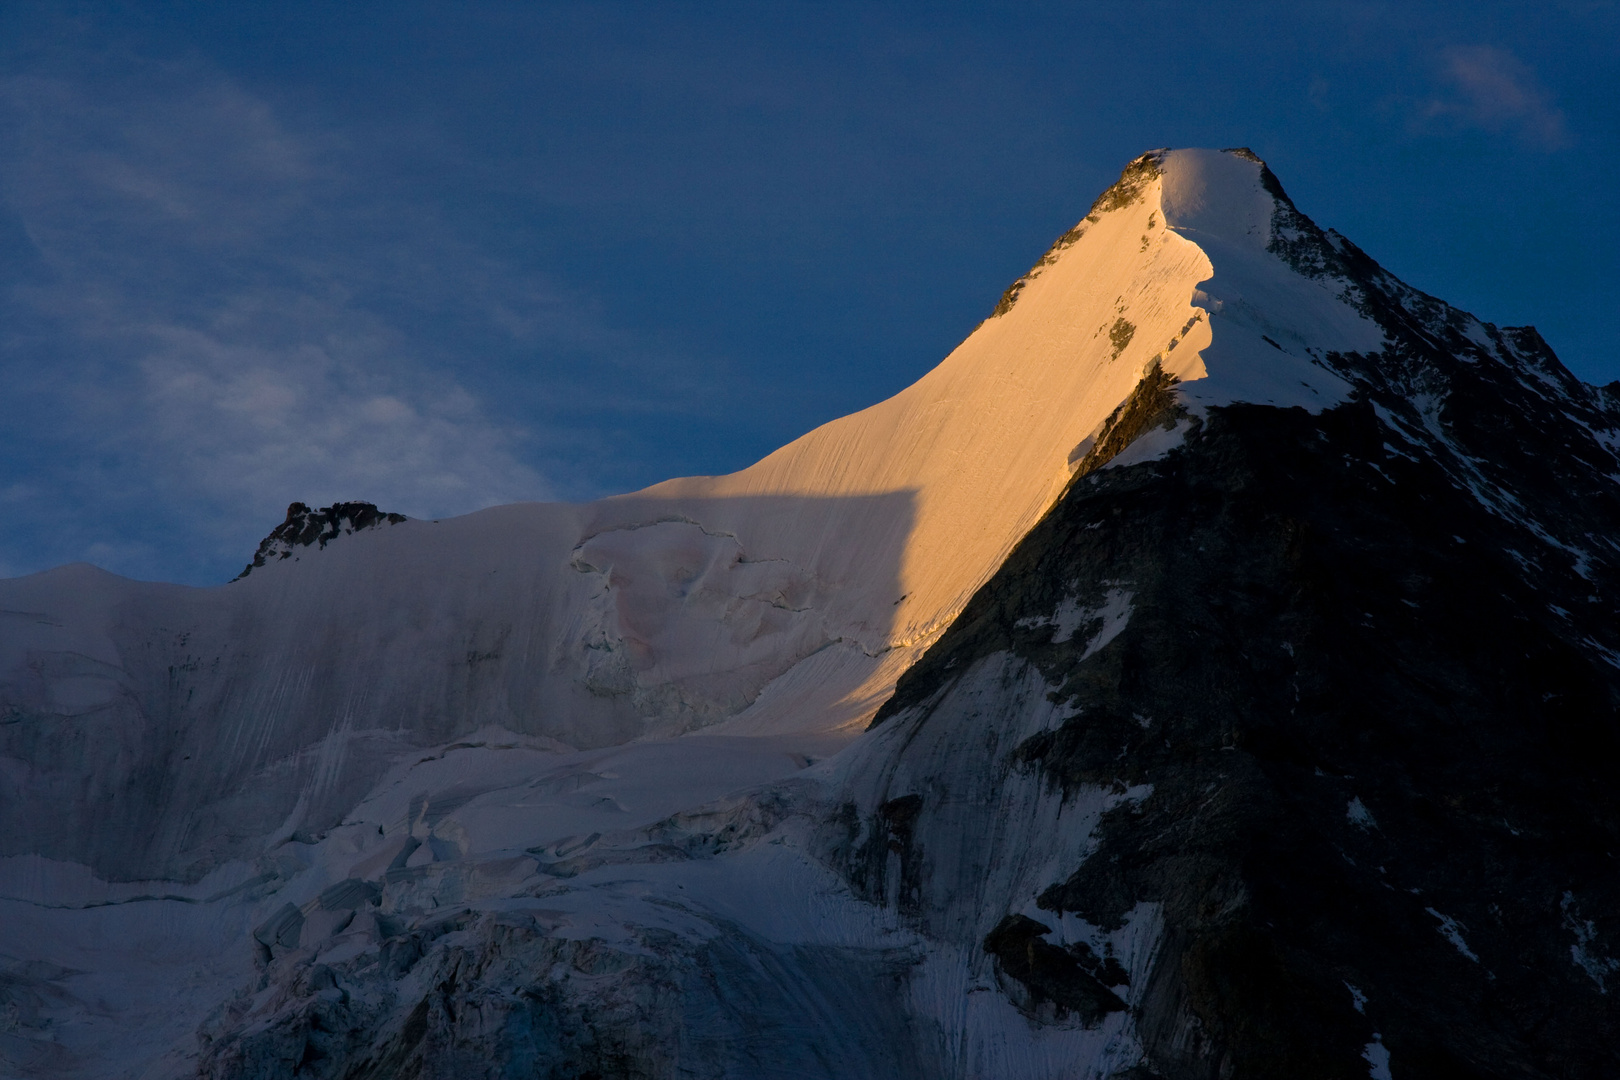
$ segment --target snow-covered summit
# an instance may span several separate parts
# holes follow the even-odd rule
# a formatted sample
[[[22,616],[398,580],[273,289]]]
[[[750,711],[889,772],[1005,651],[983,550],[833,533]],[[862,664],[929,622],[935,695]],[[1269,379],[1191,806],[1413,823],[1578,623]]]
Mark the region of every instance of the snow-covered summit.
[[[591,964],[594,944],[677,940],[694,956],[742,926],[760,950],[826,946],[828,987],[886,987],[896,954],[931,956],[901,1017],[960,1040],[971,1075],[1063,1075],[1075,1053],[1129,1053],[1128,1028],[1032,1033],[1005,998],[982,993],[959,1013],[956,994],[988,990],[980,916],[1024,904],[1084,855],[1099,815],[1145,794],[1099,789],[1074,799],[1031,774],[990,776],[1023,739],[1066,720],[1039,678],[968,680],[950,725],[913,744],[863,726],[1083,472],[1153,460],[1243,403],[1359,417],[1584,574],[1595,547],[1521,492],[1523,477],[1456,436],[1468,418],[1457,402],[1504,387],[1549,406],[1523,423],[1581,426],[1594,446],[1620,446],[1611,406],[1571,379],[1531,330],[1499,330],[1405,287],[1344,239],[1309,222],[1252,152],[1154,151],[1137,159],[939,366],[893,398],[820,427],[734,475],[678,479],[592,504],[516,504],[444,521],[393,520],[367,504],[292,508],[243,579],[208,590],[130,581],[78,565],[0,583],[0,948],[28,981],[32,1074],[93,1076],[184,1049],[210,1011],[216,1048],[311,995],[387,1027],[422,987],[397,989],[382,942],[468,941],[438,915],[496,920],[545,900],[528,965]],[[939,787],[976,794],[951,803],[964,822],[992,819],[994,836],[943,826],[963,855],[936,878],[950,946],[890,917],[911,900],[856,898],[829,866],[770,842],[725,867],[659,870],[803,818],[816,850],[855,845],[879,869],[909,843],[922,795]],[[1059,608],[1051,641],[1088,663],[1130,632],[1131,590],[1107,580],[1101,596]],[[1107,940],[1140,988],[1154,950],[1147,909]],[[827,989],[827,1025],[855,1031],[870,998]],[[849,1045],[851,1076],[899,1044],[880,1026]],[[379,996],[351,1003],[331,980],[342,965],[366,967]],[[257,963],[283,982],[221,1002],[259,977]],[[648,868],[623,890],[611,876],[619,862]],[[815,818],[846,794],[850,821]],[[1583,462],[1568,492],[1600,474]],[[993,848],[994,874],[971,862]],[[772,783],[768,797],[727,798]],[[722,1012],[693,997],[691,1015]]]

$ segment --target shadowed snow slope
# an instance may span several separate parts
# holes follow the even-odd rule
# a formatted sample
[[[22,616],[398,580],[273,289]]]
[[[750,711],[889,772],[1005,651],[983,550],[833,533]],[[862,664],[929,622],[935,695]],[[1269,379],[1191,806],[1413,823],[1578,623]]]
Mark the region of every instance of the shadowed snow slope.
[[[0,1060],[17,1075],[538,1075],[1107,1076],[1142,1059],[1135,1020],[1163,926],[1159,904],[1143,902],[1105,926],[1071,918],[1057,930],[1070,956],[1089,949],[1113,964],[1038,977],[1005,958],[1033,952],[1034,898],[1084,860],[1101,817],[1149,797],[1151,785],[1056,786],[1005,764],[1015,747],[1069,719],[1028,665],[981,656],[924,738],[859,732],[1080,474],[1154,466],[1233,403],[1333,411],[1360,392],[1394,325],[1370,303],[1369,259],[1299,215],[1263,164],[1246,151],[1158,151],[1139,158],[941,365],[894,398],[820,427],[736,475],[679,479],[592,504],[515,504],[445,521],[379,521],[315,547],[286,544],[239,581],[206,590],[128,581],[80,564],[0,583],[0,946],[18,1021],[0,1035]],[[1091,663],[1130,638],[1132,587],[1107,581],[1099,594],[1030,617]],[[907,853],[927,823],[947,860],[919,879]],[[945,819],[905,800],[933,784],[964,793]],[[1499,332],[1455,313],[1479,348],[1518,358]],[[469,985],[489,990],[470,1021]]]

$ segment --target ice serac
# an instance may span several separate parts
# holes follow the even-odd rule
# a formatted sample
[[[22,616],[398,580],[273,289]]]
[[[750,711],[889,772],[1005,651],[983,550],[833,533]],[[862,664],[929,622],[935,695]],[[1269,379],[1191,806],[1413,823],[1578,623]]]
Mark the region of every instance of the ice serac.
[[[736,475],[675,480],[597,504],[520,504],[440,522],[387,521],[362,503],[292,514],[245,578],[211,590],[132,582],[80,565],[0,583],[0,942],[8,1018],[0,1060],[18,1076],[1069,1077],[1367,1076],[1369,1046],[1392,1075],[1611,1076],[1615,1039],[1603,1005],[1619,978],[1612,804],[1599,775],[1612,766],[1620,645],[1612,621],[1620,415],[1613,394],[1577,382],[1530,329],[1497,329],[1404,286],[1343,238],[1309,222],[1252,152],[1154,151],[1136,160],[942,364],[894,398],[823,426]]]

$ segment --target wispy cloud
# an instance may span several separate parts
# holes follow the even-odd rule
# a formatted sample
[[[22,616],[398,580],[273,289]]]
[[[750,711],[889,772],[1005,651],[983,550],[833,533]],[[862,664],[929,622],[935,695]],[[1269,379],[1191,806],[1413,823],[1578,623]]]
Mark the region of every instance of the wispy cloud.
[[[153,464],[169,472],[170,482],[232,505],[247,507],[297,492],[310,502],[361,497],[418,516],[460,512],[504,501],[549,496],[549,484],[518,459],[522,432],[490,422],[472,395],[447,376],[429,371],[401,371],[393,359],[401,350],[395,336],[340,308],[294,299],[234,325],[229,313],[205,329],[163,323],[143,328],[136,435]],[[253,325],[265,318],[299,317],[303,330],[293,342],[279,342]]]
[[[1533,70],[1509,51],[1485,45],[1451,47],[1441,53],[1437,78],[1444,89],[1426,101],[1420,113],[1423,122],[1441,122],[1493,132],[1512,133],[1529,146],[1550,150],[1566,148],[1572,141],[1563,112],[1558,108],[1552,94],[1539,83]]]
[[[181,533],[204,547],[188,555],[206,562],[236,557],[273,524],[288,501],[362,498],[417,516],[442,516],[507,501],[553,497],[557,488],[536,467],[536,435],[510,419],[500,420],[462,380],[443,339],[425,342],[400,320],[479,323],[491,335],[578,351],[626,351],[630,343],[592,319],[589,304],[530,275],[517,274],[435,229],[431,215],[367,198],[343,167],[338,141],[287,129],[269,105],[219,77],[187,71],[168,85],[153,77],[135,93],[111,93],[67,79],[26,76],[0,80],[0,215],[24,241],[0,301],[0,380],[13,418],[0,442],[31,448],[27,472],[0,481],[48,493],[59,518],[77,503],[91,503],[80,521],[60,523],[53,560],[89,557],[133,573],[165,572],[138,536],[120,534],[113,505],[142,506],[196,519]]]

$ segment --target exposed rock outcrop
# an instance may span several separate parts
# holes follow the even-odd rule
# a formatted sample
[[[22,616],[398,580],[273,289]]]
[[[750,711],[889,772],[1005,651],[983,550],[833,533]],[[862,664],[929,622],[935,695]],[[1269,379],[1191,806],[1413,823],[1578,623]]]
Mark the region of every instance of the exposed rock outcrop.
[[[365,502],[343,502],[315,510],[300,502],[293,502],[288,508],[286,519],[261,541],[252,560],[237,578],[246,577],[255,567],[263,567],[268,563],[293,557],[299,547],[324,548],[330,540],[362,530],[406,521],[405,515],[381,511],[373,504]]]

